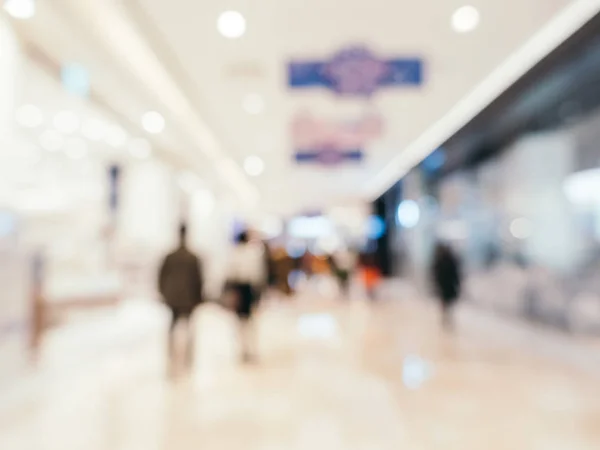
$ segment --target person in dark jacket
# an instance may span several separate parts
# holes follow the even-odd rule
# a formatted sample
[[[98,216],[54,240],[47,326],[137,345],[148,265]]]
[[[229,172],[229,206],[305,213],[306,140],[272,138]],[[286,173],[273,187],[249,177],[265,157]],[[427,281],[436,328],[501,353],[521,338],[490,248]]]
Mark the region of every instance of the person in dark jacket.
[[[180,240],[179,247],[165,258],[160,268],[159,275],[159,290],[166,304],[171,311],[171,321],[169,330],[168,347],[170,363],[174,364],[175,345],[174,332],[178,322],[184,322],[186,327],[187,340],[186,355],[188,365],[192,365],[194,334],[190,318],[196,306],[201,303],[203,283],[202,268],[199,258],[186,247],[186,226],[182,225],[180,229]]]
[[[443,243],[437,243],[431,271],[432,281],[442,309],[442,318],[443,324],[446,329],[450,329],[453,327],[452,308],[460,296],[461,284],[461,276],[460,263],[457,257],[449,246]]]

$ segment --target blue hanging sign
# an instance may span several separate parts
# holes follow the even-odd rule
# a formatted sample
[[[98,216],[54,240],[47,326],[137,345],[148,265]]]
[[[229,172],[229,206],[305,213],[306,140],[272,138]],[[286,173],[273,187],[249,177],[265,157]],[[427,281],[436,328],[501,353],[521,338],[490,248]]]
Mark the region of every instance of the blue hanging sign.
[[[326,166],[333,166],[345,163],[346,162],[361,162],[364,158],[364,153],[361,149],[349,150],[341,150],[329,148],[322,148],[320,149],[307,149],[299,150],[295,153],[294,158],[298,164],[305,163],[320,164]]]
[[[297,89],[317,87],[324,87],[332,90],[339,95],[368,97],[374,94],[378,89],[386,87],[411,86],[420,86],[423,82],[423,61],[419,58],[397,58],[387,59],[379,58],[369,50],[363,47],[352,47],[341,51],[327,61],[291,61],[288,66],[288,83],[290,88]]]

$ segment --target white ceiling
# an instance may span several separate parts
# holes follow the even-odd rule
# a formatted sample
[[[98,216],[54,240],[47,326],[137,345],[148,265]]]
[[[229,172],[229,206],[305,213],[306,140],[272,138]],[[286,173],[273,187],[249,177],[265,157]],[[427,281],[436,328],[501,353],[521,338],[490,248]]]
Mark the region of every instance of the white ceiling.
[[[202,0],[105,0],[101,2],[83,2],[79,0],[59,0],[39,3],[41,11],[33,21],[21,27],[21,33],[59,61],[78,60],[90,67],[95,92],[111,110],[137,128],[142,111],[156,109],[167,117],[168,129],[155,143],[165,158],[199,173],[216,191],[233,193],[247,205],[259,197],[261,210],[286,213],[346,203],[375,194],[372,185],[392,160],[396,164],[403,152],[566,6],[586,1],[552,0],[472,0],[482,15],[479,28],[470,34],[456,34],[449,25],[452,12],[464,3],[458,0],[431,1],[381,0],[305,0],[301,2],[278,0]],[[293,58],[327,58],[341,48],[354,44],[364,44],[383,57],[421,56],[426,63],[425,84],[419,89],[386,89],[369,102],[338,98],[323,90],[292,92],[286,89],[286,62]],[[364,111],[378,111],[386,121],[384,136],[367,147],[367,161],[358,167],[326,169],[299,167],[293,163],[289,126],[295,113],[309,110],[313,115],[338,120],[354,119]],[[237,9],[248,19],[247,35],[237,40],[224,39],[216,30],[217,17],[225,9]],[[241,168],[246,157],[259,154],[266,162],[266,171],[256,179],[246,176]],[[247,93],[258,93],[265,99],[266,110],[260,115],[248,115],[241,106]]]

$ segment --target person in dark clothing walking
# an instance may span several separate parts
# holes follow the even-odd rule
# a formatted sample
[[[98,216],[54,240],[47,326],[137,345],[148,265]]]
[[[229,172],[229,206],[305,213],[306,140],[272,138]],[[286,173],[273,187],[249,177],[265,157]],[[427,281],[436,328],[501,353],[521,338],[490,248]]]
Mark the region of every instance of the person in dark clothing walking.
[[[458,258],[447,244],[439,243],[436,246],[434,258],[431,270],[432,281],[442,309],[442,322],[445,329],[453,329],[452,308],[459,298],[461,289],[461,276],[460,263]]]
[[[241,355],[243,363],[254,360],[255,347],[253,343],[255,337],[252,328],[252,318],[260,297],[260,291],[264,288],[267,277],[267,268],[264,255],[265,249],[262,243],[250,240],[249,232],[242,232],[237,238],[237,243],[232,252],[229,267],[229,279],[236,298],[236,304],[235,311],[240,321]]]
[[[186,247],[186,237],[187,233],[186,226],[182,225],[180,229],[180,240],[179,247],[165,258],[160,268],[159,275],[159,290],[166,304],[171,311],[171,321],[169,330],[168,345],[169,358],[172,370],[174,364],[175,354],[175,329],[178,322],[184,322],[186,329],[186,361],[187,365],[192,365],[194,336],[193,329],[190,318],[196,306],[201,303],[203,283],[202,268],[199,258]]]

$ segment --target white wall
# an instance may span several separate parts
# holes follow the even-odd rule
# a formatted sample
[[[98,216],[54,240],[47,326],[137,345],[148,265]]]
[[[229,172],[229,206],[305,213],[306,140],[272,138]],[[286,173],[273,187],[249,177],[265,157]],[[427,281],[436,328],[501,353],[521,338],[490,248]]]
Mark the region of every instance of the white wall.
[[[120,205],[117,222],[117,239],[120,248],[135,252],[156,255],[164,253],[176,244],[180,213],[179,197],[174,182],[174,175],[172,170],[164,164],[155,160],[133,165],[124,169],[120,189]]]

